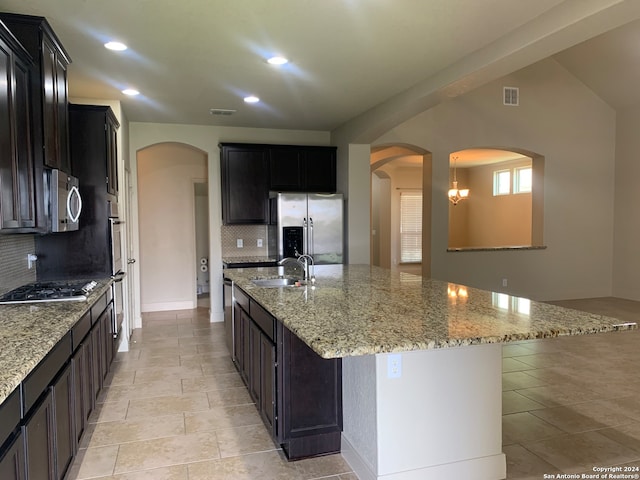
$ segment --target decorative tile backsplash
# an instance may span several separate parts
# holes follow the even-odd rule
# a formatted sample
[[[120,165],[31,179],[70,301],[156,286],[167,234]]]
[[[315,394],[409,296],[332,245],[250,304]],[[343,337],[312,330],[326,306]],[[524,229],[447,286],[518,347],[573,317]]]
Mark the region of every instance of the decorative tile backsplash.
[[[223,225],[221,228],[222,257],[268,256],[268,247],[267,226],[263,225]],[[243,247],[238,247],[238,240],[242,240]],[[262,240],[262,247],[257,246],[259,240]]]
[[[10,234],[12,235],[0,235],[0,295],[24,284],[36,281],[36,267],[28,270],[27,255],[35,252],[35,241],[33,235]]]

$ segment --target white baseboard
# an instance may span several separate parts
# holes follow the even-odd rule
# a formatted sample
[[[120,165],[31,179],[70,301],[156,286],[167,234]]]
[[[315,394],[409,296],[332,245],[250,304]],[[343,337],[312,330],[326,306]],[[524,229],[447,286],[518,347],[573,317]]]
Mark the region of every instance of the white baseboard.
[[[498,480],[506,478],[506,457],[504,453],[485,457],[464,460],[446,464],[432,466],[406,471],[377,476],[371,469],[342,433],[341,442],[341,453],[359,480],[434,480],[455,479]]]
[[[173,302],[159,303],[141,304],[141,310],[143,313],[148,312],[164,311],[177,310],[186,310],[195,309],[197,306],[191,301],[185,301],[181,302]]]

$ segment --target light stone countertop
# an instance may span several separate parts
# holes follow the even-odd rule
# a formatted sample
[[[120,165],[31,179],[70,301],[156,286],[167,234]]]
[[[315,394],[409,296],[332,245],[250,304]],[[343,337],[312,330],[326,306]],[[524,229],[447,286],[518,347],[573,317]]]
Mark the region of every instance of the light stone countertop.
[[[53,302],[11,305],[0,305],[0,404],[11,394],[56,344],[109,288],[112,283],[111,279],[96,280],[98,283],[85,302]]]
[[[315,265],[316,286],[268,288],[255,286],[250,279],[277,277],[282,268],[250,268],[225,270],[224,274],[281,322],[322,357],[330,358],[453,347],[487,343],[493,343],[634,329],[636,324],[626,324],[618,319],[565,308],[408,274],[396,273],[379,267],[364,265]],[[287,268],[284,273],[288,276],[296,272]]]

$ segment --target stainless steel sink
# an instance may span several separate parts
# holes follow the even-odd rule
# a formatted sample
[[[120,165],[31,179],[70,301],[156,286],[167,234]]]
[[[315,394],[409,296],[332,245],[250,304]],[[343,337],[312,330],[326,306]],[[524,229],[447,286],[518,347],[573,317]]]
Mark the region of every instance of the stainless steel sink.
[[[255,285],[261,287],[269,288],[288,287],[296,286],[296,283],[301,281],[296,278],[265,278],[263,279],[252,279],[251,282]]]

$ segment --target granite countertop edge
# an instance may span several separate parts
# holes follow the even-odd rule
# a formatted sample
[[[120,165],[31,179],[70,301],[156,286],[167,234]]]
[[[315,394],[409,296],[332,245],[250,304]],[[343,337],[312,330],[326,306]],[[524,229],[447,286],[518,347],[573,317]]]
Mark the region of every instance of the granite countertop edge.
[[[389,270],[364,264],[315,267],[317,280],[314,286],[266,288],[256,286],[250,279],[276,277],[279,270],[247,268],[224,271],[226,276],[323,358],[332,358],[500,343],[573,335],[591,334],[634,329],[638,326],[610,317],[578,311],[540,302],[411,275],[394,273]],[[495,304],[496,295],[502,295],[502,300],[511,305],[518,302],[530,309],[529,314],[497,308]],[[451,290],[464,289],[464,297],[451,297]],[[286,276],[298,273],[289,271]]]
[[[51,302],[28,304],[0,305],[0,382],[0,405],[12,393],[51,350],[104,293],[110,288],[113,280],[108,278],[96,280],[98,284],[90,294],[86,301],[76,302]]]

